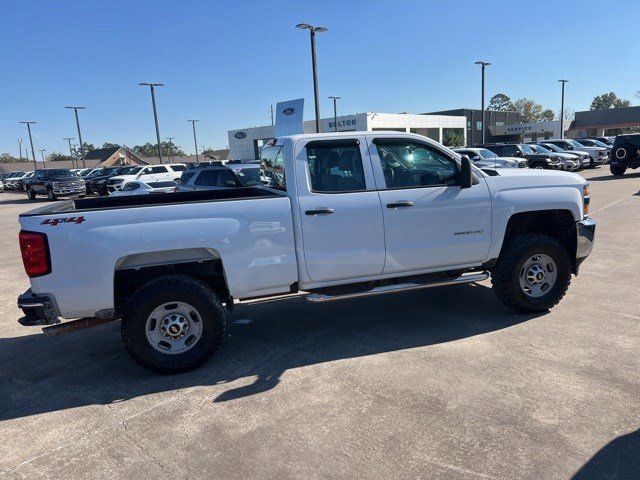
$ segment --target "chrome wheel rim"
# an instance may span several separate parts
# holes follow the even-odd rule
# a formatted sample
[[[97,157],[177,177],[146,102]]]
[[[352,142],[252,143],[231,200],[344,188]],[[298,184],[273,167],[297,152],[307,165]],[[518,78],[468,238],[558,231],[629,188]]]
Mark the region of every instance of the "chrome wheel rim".
[[[553,259],[549,256],[545,254],[534,254],[526,260],[521,268],[519,275],[519,281],[520,287],[524,294],[532,298],[538,298],[548,293],[554,286],[557,280],[557,267]]]
[[[183,302],[167,302],[154,309],[148,317],[145,327],[146,338],[154,349],[165,354],[180,354],[188,351],[196,345],[202,334],[202,318],[198,311],[192,306]]]

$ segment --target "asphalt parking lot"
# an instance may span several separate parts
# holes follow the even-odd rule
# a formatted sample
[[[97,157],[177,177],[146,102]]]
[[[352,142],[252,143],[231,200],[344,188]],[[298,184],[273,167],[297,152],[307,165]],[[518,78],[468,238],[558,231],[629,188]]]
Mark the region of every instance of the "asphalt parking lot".
[[[309,304],[300,299],[236,308],[227,340],[213,360],[197,371],[177,376],[158,376],[133,365],[121,344],[117,322],[60,337],[44,337],[37,328],[20,327],[16,297],[29,287],[19,256],[17,214],[35,207],[20,193],[0,193],[0,324],[0,475],[9,478],[127,478],[422,478],[451,479],[482,478],[531,479],[640,478],[640,172],[614,179],[605,167],[583,173],[591,182],[591,216],[598,221],[595,249],[559,306],[545,316],[514,315],[497,301],[488,282],[321,305]]]

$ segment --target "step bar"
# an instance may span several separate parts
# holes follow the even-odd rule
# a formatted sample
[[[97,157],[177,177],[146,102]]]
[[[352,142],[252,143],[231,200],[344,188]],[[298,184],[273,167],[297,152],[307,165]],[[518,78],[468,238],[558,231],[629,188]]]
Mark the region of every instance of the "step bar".
[[[313,303],[320,303],[378,295],[382,294],[395,293],[437,287],[479,282],[488,279],[490,275],[488,272],[464,274],[460,276],[444,280],[436,281],[425,283],[405,283],[376,287],[370,290],[358,292],[334,295],[320,294],[310,294],[304,297],[306,300]]]

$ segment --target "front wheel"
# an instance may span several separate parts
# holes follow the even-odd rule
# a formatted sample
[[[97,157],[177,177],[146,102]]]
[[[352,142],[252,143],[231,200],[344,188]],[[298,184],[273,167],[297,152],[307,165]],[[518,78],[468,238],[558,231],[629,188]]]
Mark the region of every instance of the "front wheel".
[[[191,277],[180,275],[171,275],[154,280],[141,287],[133,296],[126,307],[121,324],[121,335],[125,348],[137,363],[154,372],[168,374],[191,370],[205,363],[216,351],[222,340],[226,326],[226,312],[213,290],[205,283]]]
[[[33,200],[36,198],[36,194],[34,190],[31,188],[27,188],[27,195],[29,199],[29,200]]]
[[[47,189],[47,198],[51,201],[53,201],[57,199],[57,198],[53,191],[51,187],[50,187],[48,188]]]
[[[567,251],[560,242],[550,236],[539,234],[521,234],[512,238],[509,245],[505,249],[492,271],[492,285],[495,293],[499,300],[507,306],[519,312],[528,313],[545,311],[556,305],[564,296],[570,283],[571,271],[570,257]]]
[[[626,167],[627,166],[610,164],[610,169],[611,173],[615,176],[623,176],[626,171]]]

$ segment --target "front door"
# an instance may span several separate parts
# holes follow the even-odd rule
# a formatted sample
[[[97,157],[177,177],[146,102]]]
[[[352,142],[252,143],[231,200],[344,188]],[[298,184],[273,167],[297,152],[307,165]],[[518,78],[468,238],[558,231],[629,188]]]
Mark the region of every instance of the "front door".
[[[360,137],[330,140],[317,140],[309,142],[300,149],[296,149],[295,169],[301,220],[305,263],[308,276],[315,282],[325,282],[377,275],[383,271],[385,257],[384,232],[382,212],[364,136]]]
[[[467,265],[484,261],[488,253],[491,235],[491,203],[488,188],[483,178],[477,178],[471,188],[461,189],[459,185],[459,164],[448,152],[426,142],[404,138],[379,137],[372,139],[369,148],[377,183],[382,186],[379,192],[385,223],[386,257],[384,273],[388,274],[452,266]]]

